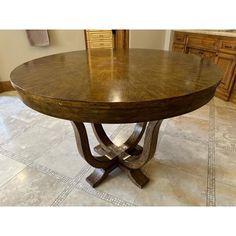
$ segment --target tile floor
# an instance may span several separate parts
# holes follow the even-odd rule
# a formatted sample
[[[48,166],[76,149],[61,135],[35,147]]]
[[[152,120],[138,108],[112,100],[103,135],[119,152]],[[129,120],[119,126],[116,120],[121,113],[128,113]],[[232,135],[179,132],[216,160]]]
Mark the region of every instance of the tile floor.
[[[236,205],[236,105],[224,102],[216,98],[202,108],[185,115],[165,120],[162,125],[155,158],[145,167],[144,171],[150,179],[149,184],[142,190],[133,185],[124,173],[119,170],[113,171],[106,181],[95,189],[91,188],[84,179],[92,170],[80,156],[77,151],[73,132],[70,122],[50,117],[39,113],[29,108],[22,103],[15,92],[0,93],[0,206],[7,206],[207,206],[226,206]],[[132,129],[133,125],[105,125],[106,130],[110,135],[114,131],[118,136],[115,141],[120,142],[119,135],[127,135]],[[91,146],[96,145],[95,136],[91,140]],[[91,129],[87,123],[89,136],[93,136]]]

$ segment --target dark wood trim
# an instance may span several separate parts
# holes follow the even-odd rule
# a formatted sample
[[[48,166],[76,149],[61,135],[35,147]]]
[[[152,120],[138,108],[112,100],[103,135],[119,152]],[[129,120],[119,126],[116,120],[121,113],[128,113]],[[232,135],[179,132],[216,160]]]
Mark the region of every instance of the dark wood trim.
[[[235,67],[233,78],[234,82],[233,80],[234,83],[232,87],[233,88],[231,94],[230,98],[230,102],[232,102],[236,104],[236,69]]]
[[[15,90],[12,86],[10,81],[0,81],[0,92],[11,91]]]
[[[87,39],[86,29],[85,31],[84,29],[84,37],[86,50],[88,48]]]
[[[115,48],[129,48],[129,30],[116,30],[115,37]]]

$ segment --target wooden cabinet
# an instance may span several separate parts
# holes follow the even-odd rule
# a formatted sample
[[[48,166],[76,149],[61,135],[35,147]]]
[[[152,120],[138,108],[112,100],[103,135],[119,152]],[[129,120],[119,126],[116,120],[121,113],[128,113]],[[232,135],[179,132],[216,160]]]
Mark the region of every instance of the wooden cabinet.
[[[201,57],[206,58],[210,60],[214,63],[215,63],[216,53],[211,51],[201,50],[203,49],[189,48],[188,46],[187,51],[188,54],[193,54]]]
[[[113,48],[118,49],[125,48],[129,48],[129,30],[85,30],[85,35],[86,47],[87,49],[98,48],[104,48],[109,49]]]
[[[219,92],[222,92],[222,96],[227,96],[227,101],[229,97],[229,93],[232,89],[233,84],[234,80],[232,75],[233,75],[234,70],[236,63],[236,59],[234,55],[232,55],[224,53],[218,53],[215,62],[224,72],[224,76],[219,86],[220,87]]]
[[[224,73],[224,77],[218,87],[216,92],[216,96],[227,101],[227,100],[231,100],[236,102],[236,84],[235,80],[236,74],[236,37],[229,37],[223,36],[194,33],[186,32],[175,31],[173,45],[172,50],[176,52],[180,52],[189,54],[193,54],[210,60],[218,65],[222,69]],[[232,93],[232,100],[230,98]]]
[[[112,31],[113,30],[86,30],[86,42],[87,48],[113,48],[114,42]]]

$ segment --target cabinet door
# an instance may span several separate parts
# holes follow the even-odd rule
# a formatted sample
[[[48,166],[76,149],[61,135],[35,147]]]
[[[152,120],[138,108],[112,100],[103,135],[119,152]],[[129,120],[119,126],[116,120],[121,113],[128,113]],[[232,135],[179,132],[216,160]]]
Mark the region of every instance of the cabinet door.
[[[177,52],[179,52],[184,53],[185,49],[185,46],[182,44],[178,44],[174,43],[172,49],[172,51]]]
[[[187,51],[189,54],[193,54],[199,56],[203,58],[209,59],[211,62],[215,63],[216,54],[215,52],[203,50],[194,48],[188,48]]]
[[[229,94],[232,87],[234,81],[233,80],[233,72],[235,67],[236,61],[236,56],[223,53],[219,53],[216,58],[215,63],[223,70],[224,74],[224,76],[221,82],[220,87],[221,87],[226,90],[227,90],[228,95]]]

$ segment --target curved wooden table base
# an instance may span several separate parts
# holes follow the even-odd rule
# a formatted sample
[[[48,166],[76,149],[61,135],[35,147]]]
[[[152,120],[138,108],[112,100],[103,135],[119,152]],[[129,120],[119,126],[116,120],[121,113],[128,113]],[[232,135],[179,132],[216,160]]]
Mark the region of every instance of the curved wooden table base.
[[[133,183],[142,188],[146,185],[149,180],[142,172],[141,169],[154,155],[155,151],[160,127],[162,120],[157,121],[153,121],[146,123],[137,123],[132,134],[122,145],[118,146],[110,140],[110,139],[106,134],[101,124],[91,124],[96,137],[100,145],[95,147],[95,151],[101,156],[96,156],[92,155],[86,130],[83,123],[72,121],[72,124],[75,134],[78,150],[81,155],[91,166],[95,167],[94,172],[85,180],[93,187],[99,186],[111,171],[118,167],[125,171]],[[144,143],[143,147],[139,146],[138,144],[144,134],[145,133]]]

